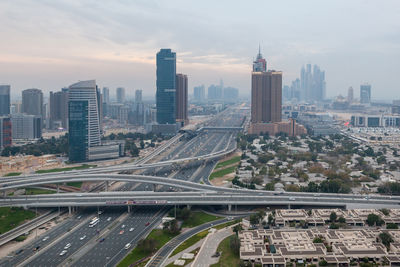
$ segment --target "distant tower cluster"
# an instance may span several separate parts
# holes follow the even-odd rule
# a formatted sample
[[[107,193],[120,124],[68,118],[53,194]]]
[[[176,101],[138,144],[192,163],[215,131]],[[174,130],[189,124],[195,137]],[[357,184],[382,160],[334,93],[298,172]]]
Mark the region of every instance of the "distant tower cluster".
[[[325,99],[326,87],[325,76],[325,72],[320,70],[319,66],[315,65],[313,67],[313,71],[311,71],[311,64],[307,64],[305,69],[304,65],[301,70],[301,75],[300,82],[301,80],[300,96],[301,100],[313,102],[314,101],[321,101]]]

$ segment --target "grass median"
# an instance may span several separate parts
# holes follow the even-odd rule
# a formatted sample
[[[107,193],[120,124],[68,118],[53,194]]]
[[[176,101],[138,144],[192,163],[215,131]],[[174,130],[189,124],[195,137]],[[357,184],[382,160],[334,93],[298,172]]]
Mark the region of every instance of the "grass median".
[[[5,174],[4,177],[18,176],[21,175],[21,172],[12,172]]]
[[[53,190],[44,189],[40,188],[26,188],[25,191],[25,195],[32,195],[49,194],[54,194],[57,192]]]
[[[211,180],[217,178],[222,177],[228,174],[234,173],[236,169],[237,166],[232,166],[230,167],[215,171],[210,175],[209,180]]]
[[[222,217],[215,216],[204,212],[199,211],[197,212],[192,212],[189,218],[183,221],[182,228],[192,228],[202,224],[220,219],[222,219]]]
[[[22,209],[24,208],[8,207],[0,207],[0,234],[2,234],[20,225],[26,221],[27,220],[33,219],[35,217],[35,213],[33,211],[27,210]]]
[[[143,259],[152,255],[152,253],[148,251],[145,251],[142,247],[138,246],[137,246],[116,266],[121,267],[125,267],[129,266],[134,263],[139,261],[139,260]],[[158,241],[158,242],[155,248],[155,251],[157,251],[169,241],[176,236],[160,229],[155,229],[151,231],[151,232],[146,238],[147,240],[154,239]]]
[[[60,172],[64,171],[79,170],[85,169],[92,168],[96,167],[98,165],[92,165],[84,164],[82,165],[73,167],[59,168],[50,169],[44,170],[39,170],[35,172],[39,174],[47,173]]]
[[[226,267],[239,266],[240,264],[240,259],[239,255],[234,254],[234,253],[230,247],[230,237],[232,236],[230,236],[226,238],[218,245],[217,251],[218,251],[222,253],[219,259],[219,262],[215,264],[210,265],[210,267]]]
[[[239,162],[241,158],[240,156],[235,156],[228,160],[220,162],[216,165],[215,169],[217,169],[230,165],[234,164]]]
[[[170,257],[171,257],[181,252],[186,249],[195,244],[199,241],[207,236],[209,230],[207,229],[191,237],[185,241],[180,245],[171,253]]]

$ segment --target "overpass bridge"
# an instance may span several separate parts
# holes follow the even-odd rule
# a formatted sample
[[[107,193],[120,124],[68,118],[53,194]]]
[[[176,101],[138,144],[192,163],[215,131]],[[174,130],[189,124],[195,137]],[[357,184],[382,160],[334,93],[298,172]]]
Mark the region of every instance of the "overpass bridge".
[[[227,126],[217,127],[205,126],[198,129],[197,132],[206,131],[242,131],[243,129],[243,127],[225,127]]]
[[[71,193],[42,195],[9,197],[0,199],[0,206],[12,206],[28,208],[37,207],[79,207],[102,206],[127,206],[129,210],[130,206],[147,205],[155,206],[194,205],[226,205],[230,210],[233,205],[270,206],[307,206],[316,207],[320,206],[325,207],[364,208],[400,208],[400,204],[399,200],[390,198],[382,199],[375,198],[367,199],[361,197],[343,198],[336,196],[325,196],[317,198],[310,194],[295,197],[288,194],[281,195],[263,194],[251,191],[244,193],[198,192],[140,192],[134,191],[132,192],[114,192],[92,193]]]

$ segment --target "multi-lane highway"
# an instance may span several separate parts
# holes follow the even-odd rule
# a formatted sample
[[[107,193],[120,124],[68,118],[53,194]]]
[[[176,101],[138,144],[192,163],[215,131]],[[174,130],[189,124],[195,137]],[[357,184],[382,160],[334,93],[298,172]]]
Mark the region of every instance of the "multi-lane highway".
[[[80,240],[84,232],[93,230],[88,228],[88,220],[97,214],[92,211],[84,211],[51,231],[64,233],[54,240],[50,234],[48,241],[42,241],[43,235],[31,244],[34,248],[41,242],[51,242],[51,246],[45,247],[44,243],[39,249],[43,254],[36,253],[37,257],[32,257],[32,249],[27,247],[18,255],[13,254],[11,260],[0,262],[0,266],[16,266],[20,264],[28,266],[51,266],[68,264],[78,266],[95,266],[104,265],[113,266],[125,256],[147,232],[157,225],[165,213],[165,208],[161,207],[153,207],[147,206],[134,208],[130,214],[114,207],[108,207],[101,216],[104,216],[99,225],[99,234],[95,231],[96,235],[86,242],[85,241],[92,233]],[[164,177],[172,177],[181,182],[187,181],[207,183],[209,175],[216,163],[218,158],[208,158],[209,154],[229,150],[235,147],[236,130],[209,129],[198,132],[194,138],[188,139],[183,135],[173,138],[155,152],[143,159],[125,166],[114,166],[112,170],[96,168],[85,170],[84,174],[107,173],[126,171],[137,173],[142,170],[141,175]],[[205,126],[241,126],[245,114],[229,110],[217,116]],[[153,190],[153,186],[142,183],[138,180],[134,181],[128,181],[118,189],[118,193],[124,194],[128,191],[136,191]],[[20,181],[47,179],[57,176],[62,177],[83,174],[82,170],[63,173],[18,177]],[[162,187],[158,186],[157,191],[166,191],[177,190],[167,184]],[[112,218],[108,225],[105,221],[105,216],[115,212],[119,218]],[[59,256],[59,249],[64,247],[70,242],[71,246],[63,256]],[[140,165],[157,163],[153,166],[134,169]],[[120,234],[122,225],[132,226]],[[129,250],[124,249],[125,244],[132,242],[132,246]],[[173,160],[180,164],[164,163]],[[16,180],[8,179],[9,185]],[[57,260],[51,258],[58,253]],[[52,257],[43,257],[47,255],[47,250]],[[25,257],[18,257],[27,251]],[[156,164],[161,161],[165,162],[160,165]],[[83,197],[85,193],[77,193]],[[103,242],[99,242],[101,238],[105,238]],[[147,219],[149,223],[148,227],[145,222]],[[199,159],[202,155],[207,157]],[[75,242],[76,239],[83,242]]]

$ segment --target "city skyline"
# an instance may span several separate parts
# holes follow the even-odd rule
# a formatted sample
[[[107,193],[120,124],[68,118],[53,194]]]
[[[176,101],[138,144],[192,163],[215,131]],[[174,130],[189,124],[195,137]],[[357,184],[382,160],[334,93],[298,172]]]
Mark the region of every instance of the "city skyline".
[[[371,1],[331,2],[308,1],[304,2],[270,3],[236,4],[224,15],[225,2],[214,3],[208,15],[203,12],[211,3],[182,3],[177,1],[166,4],[157,2],[117,3],[96,2],[93,6],[78,1],[36,2],[22,1],[1,3],[2,36],[11,41],[0,44],[0,83],[10,84],[12,97],[18,96],[20,91],[29,88],[40,88],[46,96],[49,91],[57,91],[74,80],[97,79],[100,87],[107,86],[111,88],[123,87],[127,88],[127,96],[133,95],[135,89],[142,89],[144,96],[155,96],[155,52],[161,47],[169,47],[176,51],[180,62],[177,72],[184,71],[191,79],[190,94],[195,85],[216,83],[221,77],[229,85],[240,89],[240,94],[250,94],[248,71],[254,58],[254,51],[261,43],[261,51],[268,62],[274,62],[270,69],[281,69],[285,74],[283,84],[287,85],[298,76],[298,69],[309,63],[317,64],[326,71],[327,98],[340,94],[345,95],[349,86],[357,87],[366,81],[382,93],[377,98],[389,99],[397,91],[396,71],[399,67],[398,31],[399,23],[395,18],[400,8],[399,2],[391,1],[382,6]],[[366,17],[375,17],[376,7],[387,14],[384,18],[373,20],[373,25]],[[266,8],[275,12],[263,17],[262,23],[251,18],[265,13]],[[66,25],[61,32],[56,30],[57,22]],[[189,33],[191,38],[181,38],[190,29],[196,29]],[[280,27],[262,27],[274,23]],[[33,11],[41,8],[40,17]],[[341,10],[346,7],[348,11],[345,15]],[[213,45],[208,44],[210,39],[214,40]],[[280,16],[284,10],[287,16]],[[20,10],[16,5],[25,7]],[[159,22],[167,19],[168,23]]]

